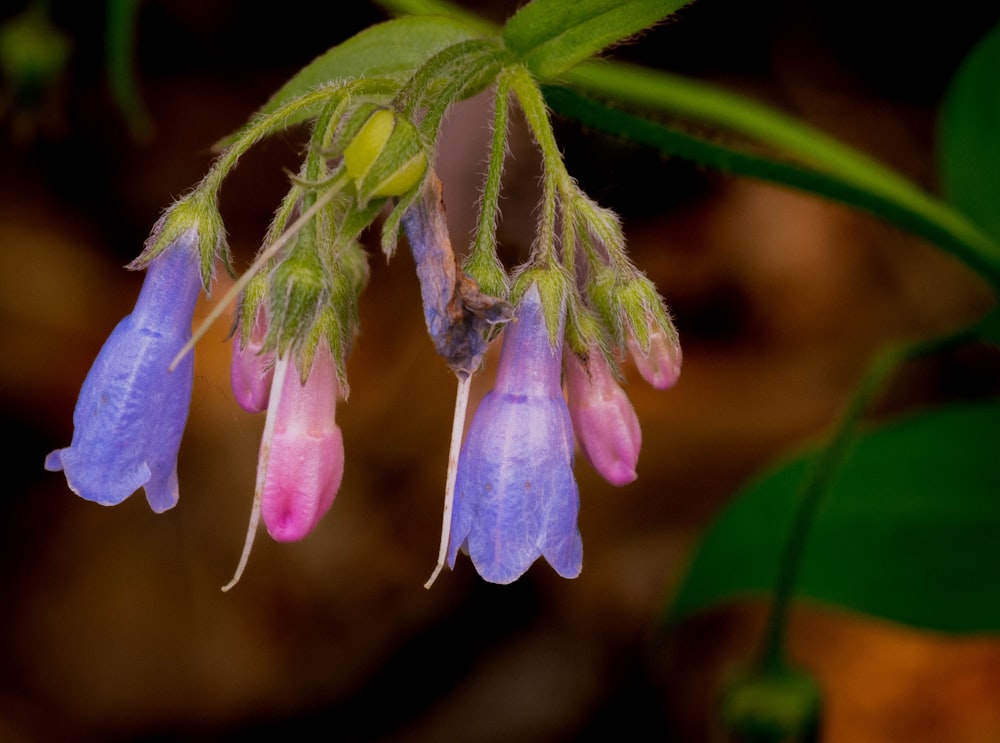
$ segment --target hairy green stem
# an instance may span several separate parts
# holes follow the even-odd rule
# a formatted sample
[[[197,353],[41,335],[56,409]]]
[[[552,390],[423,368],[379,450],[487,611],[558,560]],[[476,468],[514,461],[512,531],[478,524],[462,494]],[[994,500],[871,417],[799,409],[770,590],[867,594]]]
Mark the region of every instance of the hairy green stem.
[[[555,247],[555,227],[558,202],[558,193],[568,177],[552,129],[546,106],[539,87],[525,67],[517,65],[510,68],[513,89],[541,153],[543,162],[543,201],[537,241],[533,249],[533,258],[539,263],[553,265],[558,262]]]
[[[488,166],[480,203],[479,216],[474,242],[465,266],[466,271],[479,281],[481,288],[489,295],[506,297],[508,293],[506,276],[496,252],[500,196],[504,164],[507,153],[507,140],[511,84],[510,75],[505,71],[498,76],[496,91],[494,98],[494,117]]]
[[[382,78],[365,78],[359,80],[322,86],[283,105],[274,111],[255,118],[244,127],[216,160],[197,188],[209,192],[217,192],[221,187],[222,182],[244,154],[256,144],[265,138],[286,128],[288,121],[303,111],[307,111],[320,104],[349,96],[374,96],[385,95],[395,92],[398,85],[391,80]]]

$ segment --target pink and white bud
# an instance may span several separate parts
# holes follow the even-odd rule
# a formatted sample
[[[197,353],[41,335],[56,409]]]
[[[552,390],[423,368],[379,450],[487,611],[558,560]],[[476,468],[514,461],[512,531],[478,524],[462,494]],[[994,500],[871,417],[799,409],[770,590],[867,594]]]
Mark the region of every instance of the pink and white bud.
[[[632,356],[640,374],[654,389],[665,390],[675,385],[680,375],[682,362],[682,350],[675,336],[671,337],[658,327],[651,327],[649,334],[649,347],[644,350],[633,332],[629,331],[626,341],[629,352]]]
[[[274,370],[275,357],[274,353],[264,353],[263,348],[267,330],[266,314],[262,303],[258,308],[249,338],[244,345],[241,333],[241,324],[237,324],[233,339],[231,369],[231,386],[237,403],[247,412],[258,413],[267,409]]]
[[[261,513],[269,533],[275,540],[284,542],[300,540],[310,533],[332,504],[341,484],[344,466],[344,450],[342,434],[335,421],[339,384],[333,357],[328,346],[322,342],[317,349],[306,383],[302,383],[299,371],[287,355],[277,361],[268,417],[274,416],[272,431],[268,422],[261,445],[259,466],[266,468],[261,489]]]
[[[641,429],[635,412],[625,392],[617,382],[605,356],[599,349],[592,349],[586,366],[574,352],[566,350],[563,357],[569,410],[576,439],[585,457],[599,474],[612,485],[621,486],[634,481],[637,476],[635,470],[641,446]]]

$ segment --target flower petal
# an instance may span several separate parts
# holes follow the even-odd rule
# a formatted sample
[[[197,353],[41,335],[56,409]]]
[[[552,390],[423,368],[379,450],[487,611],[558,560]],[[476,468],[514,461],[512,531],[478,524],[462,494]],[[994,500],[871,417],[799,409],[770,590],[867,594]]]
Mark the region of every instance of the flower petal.
[[[269,533],[276,541],[295,541],[306,537],[331,506],[342,481],[344,466],[344,450],[342,434],[335,421],[336,406],[339,388],[335,365],[328,346],[322,343],[316,353],[312,368],[304,385],[293,362],[286,356],[277,362],[275,384],[281,384],[280,393],[273,392],[268,416],[275,416],[272,437],[263,439],[261,445],[261,466],[266,467],[262,492],[261,513]]]
[[[582,568],[582,543],[577,525],[579,496],[572,470],[573,444],[571,420],[558,384],[561,344],[551,345],[537,289],[532,286],[519,307],[516,322],[506,327],[496,388],[485,396],[476,411],[459,459],[447,563],[453,568],[459,549],[465,548],[478,572],[487,581],[507,584],[519,578],[537,558],[544,556],[561,576],[576,577]]]
[[[118,324],[102,348],[83,385],[74,412],[74,432],[71,446],[51,453],[46,460],[46,468],[64,470],[70,489],[85,499],[105,505],[118,504],[142,486],[153,511],[163,512],[177,503],[176,459],[188,412],[193,381],[193,358],[188,354],[171,373],[167,368],[190,336],[194,308],[201,285],[195,230],[187,231],[152,261],[134,310]]]
[[[621,486],[636,480],[635,470],[641,446],[641,431],[635,411],[624,391],[614,378],[607,360],[599,348],[595,348],[589,353],[587,366],[573,353],[568,351],[564,355],[564,362],[569,410],[577,440],[584,455],[598,473],[612,485]]]

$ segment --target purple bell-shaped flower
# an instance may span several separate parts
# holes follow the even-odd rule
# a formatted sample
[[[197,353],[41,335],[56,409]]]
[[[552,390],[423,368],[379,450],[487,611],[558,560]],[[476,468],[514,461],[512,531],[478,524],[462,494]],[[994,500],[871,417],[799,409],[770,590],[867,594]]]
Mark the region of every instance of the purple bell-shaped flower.
[[[555,342],[550,341],[538,285],[532,284],[517,307],[516,319],[505,328],[495,388],[482,399],[472,422],[459,459],[447,563],[453,568],[460,547],[468,552],[480,576],[489,581],[506,585],[520,577],[537,558],[544,557],[561,577],[574,578],[582,568],[582,541],[578,527],[579,495],[572,468],[574,445],[571,420],[560,386],[564,311]]]
[[[82,387],[73,416],[74,431],[70,447],[52,451],[45,460],[45,469],[64,472],[70,489],[81,497],[105,505],[117,505],[142,486],[152,510],[159,513],[173,507],[178,499],[177,456],[190,405],[193,377],[193,356],[187,353],[172,372],[167,368],[191,336],[191,324],[202,281],[199,268],[199,233],[194,227],[180,235],[151,261],[133,312],[120,321],[100,351]]]

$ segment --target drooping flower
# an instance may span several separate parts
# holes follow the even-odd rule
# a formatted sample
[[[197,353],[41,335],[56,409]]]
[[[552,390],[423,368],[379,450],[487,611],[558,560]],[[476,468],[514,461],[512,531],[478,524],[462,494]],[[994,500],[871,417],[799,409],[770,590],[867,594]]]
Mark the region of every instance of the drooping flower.
[[[586,364],[574,353],[567,349],[564,353],[564,364],[569,410],[576,438],[584,455],[597,472],[612,485],[621,486],[636,480],[635,470],[641,445],[641,429],[635,412],[625,392],[615,379],[607,359],[602,351],[596,347],[591,349]]]
[[[582,568],[582,541],[577,525],[580,498],[572,470],[574,445],[571,420],[561,389],[562,321],[554,343],[550,340],[538,286],[532,283],[516,310],[516,319],[505,328],[495,388],[481,400],[459,457],[448,557],[448,566],[453,567],[460,547],[467,551],[481,577],[494,583],[509,583],[520,577],[537,558],[544,557],[561,577],[574,578]]]
[[[335,421],[335,415],[339,386],[335,364],[327,342],[321,341],[304,384],[290,353],[276,361],[274,377],[263,438],[261,444],[258,480],[261,491],[261,514],[270,535],[277,541],[295,541],[306,537],[331,506],[341,483],[344,467],[344,450],[342,434]]]
[[[193,356],[187,353],[172,372],[167,367],[190,338],[193,312],[202,285],[198,229],[192,228],[178,236],[151,261],[134,310],[117,325],[99,353],[83,385],[73,414],[74,428],[71,446],[51,452],[44,463],[47,470],[64,471],[70,489],[85,499],[105,505],[117,505],[142,486],[152,510],[160,513],[174,506],[178,499],[177,456],[189,409],[193,380]]]
[[[681,373],[682,359],[681,348],[675,337],[672,338],[660,328],[654,326],[649,330],[648,346],[645,350],[633,332],[629,331],[626,341],[628,349],[640,374],[654,389],[665,390],[675,385]]]
[[[492,326],[508,322],[511,316],[511,308],[505,301],[482,293],[474,279],[463,273],[456,261],[448,232],[440,181],[432,171],[420,198],[401,218],[416,265],[416,271],[420,284],[426,325],[437,351],[457,374],[469,375],[479,368],[487,349],[486,336]]]
[[[232,356],[230,370],[231,386],[237,403],[247,412],[258,413],[267,409],[274,371],[275,354],[263,351],[267,330],[266,311],[264,305],[260,304],[255,314],[249,337],[243,338],[241,327],[237,325],[232,342]]]

